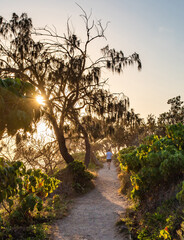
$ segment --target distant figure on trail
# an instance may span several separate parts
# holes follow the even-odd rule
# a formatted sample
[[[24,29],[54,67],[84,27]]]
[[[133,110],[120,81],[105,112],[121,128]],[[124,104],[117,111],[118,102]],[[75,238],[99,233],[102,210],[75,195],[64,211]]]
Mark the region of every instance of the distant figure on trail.
[[[112,154],[110,150],[111,149],[109,149],[106,154],[106,158],[108,166],[109,171],[110,169],[110,167],[112,158]]]

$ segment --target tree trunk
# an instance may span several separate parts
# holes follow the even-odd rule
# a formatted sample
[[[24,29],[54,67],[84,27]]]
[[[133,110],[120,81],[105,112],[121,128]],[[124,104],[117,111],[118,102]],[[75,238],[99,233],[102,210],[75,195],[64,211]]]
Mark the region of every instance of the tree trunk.
[[[88,168],[90,161],[90,157],[91,147],[89,142],[88,137],[86,138],[85,136],[85,144],[86,148],[85,159],[85,164],[86,168]]]
[[[98,159],[97,158],[93,151],[91,151],[91,160],[94,164],[98,166],[102,166],[102,165]]]
[[[59,144],[59,149],[62,156],[67,164],[68,164],[74,161],[74,159],[71,155],[71,153],[70,155],[66,146],[66,143],[64,135],[62,132],[59,132],[58,142]]]
[[[57,126],[57,123],[55,119],[53,117],[51,120],[54,130],[59,146],[59,149],[62,156],[66,163],[68,164],[74,161],[74,158],[70,155],[66,146],[66,143],[63,131]]]
[[[86,150],[84,163],[85,163],[86,168],[88,168],[90,161],[91,146],[89,140],[88,135],[84,127],[79,123],[79,128],[81,131],[84,137]]]
[[[85,144],[86,151],[85,156],[84,165],[85,163],[86,168],[88,168],[90,161],[91,146],[89,140],[87,132],[80,122],[79,121],[77,117],[74,117],[75,121],[78,125],[79,130],[81,131],[83,136],[84,136]]]

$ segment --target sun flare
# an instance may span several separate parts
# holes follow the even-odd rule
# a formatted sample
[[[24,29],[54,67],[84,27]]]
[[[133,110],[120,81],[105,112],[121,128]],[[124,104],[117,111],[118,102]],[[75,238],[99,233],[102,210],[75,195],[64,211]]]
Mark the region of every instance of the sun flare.
[[[38,96],[37,95],[36,100],[40,105],[44,105],[45,103],[45,101],[43,97],[42,96]]]

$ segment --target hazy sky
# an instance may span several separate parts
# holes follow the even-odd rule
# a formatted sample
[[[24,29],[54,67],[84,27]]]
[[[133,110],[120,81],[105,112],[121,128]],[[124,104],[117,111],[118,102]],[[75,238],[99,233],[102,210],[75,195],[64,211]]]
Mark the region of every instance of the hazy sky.
[[[82,22],[79,16],[81,11],[74,2],[77,2],[88,14],[92,8],[94,21],[101,19],[104,24],[108,21],[110,21],[106,34],[107,40],[99,43],[104,46],[108,44],[117,50],[121,50],[127,55],[131,54],[135,52],[139,53],[143,67],[140,73],[135,66],[126,68],[121,76],[110,74],[110,88],[112,92],[122,92],[130,98],[131,108],[134,108],[136,113],[140,113],[143,118],[152,113],[157,116],[161,113],[170,109],[167,103],[167,99],[180,95],[184,101],[184,13],[184,0],[75,0],[32,0],[28,1],[24,0],[0,0],[1,9],[0,14],[8,20],[10,19],[13,12],[20,14],[25,11],[32,19],[35,27],[40,27],[46,25],[52,26],[53,25],[57,28],[59,32],[64,33],[66,29],[66,22],[69,17],[76,34],[82,35]],[[100,51],[96,46],[95,51]]]

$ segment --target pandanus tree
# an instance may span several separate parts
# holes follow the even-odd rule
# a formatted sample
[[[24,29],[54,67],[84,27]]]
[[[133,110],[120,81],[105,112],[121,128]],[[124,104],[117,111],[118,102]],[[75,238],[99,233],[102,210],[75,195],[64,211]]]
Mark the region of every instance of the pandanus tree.
[[[119,151],[120,148],[124,146],[127,146],[137,144],[138,138],[138,136],[143,126],[143,119],[140,118],[139,114],[136,114],[133,109],[131,109],[125,108],[125,109],[122,116],[112,124],[110,126],[111,131],[108,133],[112,143],[114,145],[116,150]],[[128,104],[127,108],[129,106]]]
[[[100,109],[94,111],[94,112],[90,111],[88,115],[84,116],[82,120],[83,120],[84,124],[88,130],[88,134],[91,142],[95,145],[95,142],[108,142],[108,145],[113,146],[114,151],[119,149],[124,146],[128,146],[132,144],[137,144],[138,136],[142,130],[143,126],[143,120],[138,116],[140,115],[135,113],[133,109],[129,110],[129,99],[123,94],[112,94],[108,93],[109,98],[107,97],[103,98],[103,94],[100,94],[104,100],[104,105],[100,103]]]
[[[0,34],[1,38],[0,45],[0,73],[1,77],[8,76],[18,77],[25,81],[31,83],[45,100],[45,104],[42,109],[47,120],[53,128],[59,146],[60,152],[66,162],[69,163],[74,160],[66,146],[66,141],[64,131],[65,124],[71,122],[83,132],[86,140],[86,146],[89,147],[85,128],[81,123],[81,110],[87,106],[92,107],[103,114],[100,104],[104,103],[98,99],[102,98],[103,87],[105,83],[101,81],[101,68],[105,67],[120,73],[125,65],[129,64],[138,63],[138,69],[142,68],[138,53],[125,57],[122,51],[118,52],[109,48],[108,46],[103,49],[102,56],[94,61],[91,60],[88,51],[90,45],[95,41],[101,38],[105,38],[105,33],[106,25],[104,28],[100,21],[95,24],[82,9],[83,14],[81,15],[84,20],[86,35],[86,39],[81,40],[74,34],[70,30],[69,23],[67,34],[62,35],[58,35],[56,31],[46,27],[46,28],[34,30],[32,21],[24,12],[20,17],[14,13],[11,20],[8,23],[4,18],[0,17]],[[103,96],[108,100],[108,92]],[[96,33],[93,32],[96,28]]]
[[[176,96],[176,97],[169,99],[167,103],[170,104],[170,108],[168,112],[165,112],[159,115],[158,121],[158,125],[163,126],[170,125],[178,123],[184,123],[184,105],[182,100],[181,102],[181,96]]]
[[[129,99],[122,94],[118,96],[111,94],[106,90],[97,88],[99,89],[93,89],[92,95],[91,95],[90,99],[86,99],[86,115],[82,118],[80,123],[83,128],[82,131],[85,138],[86,149],[85,162],[86,166],[88,166],[90,159],[90,157],[93,153],[90,154],[90,141],[92,142],[112,135],[114,131],[114,124],[120,121],[126,114],[129,104]]]

